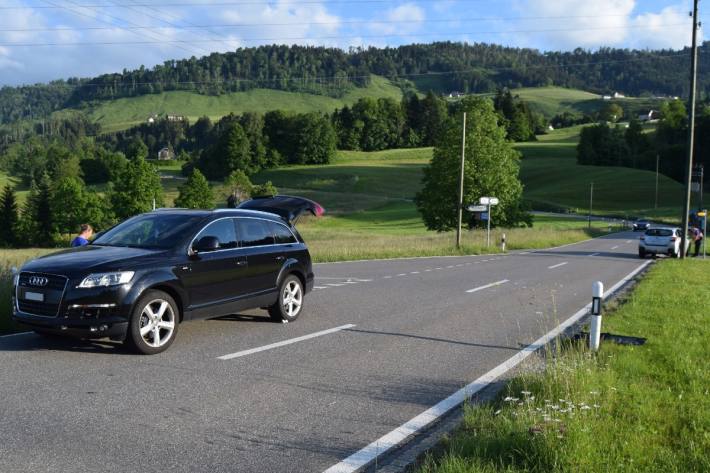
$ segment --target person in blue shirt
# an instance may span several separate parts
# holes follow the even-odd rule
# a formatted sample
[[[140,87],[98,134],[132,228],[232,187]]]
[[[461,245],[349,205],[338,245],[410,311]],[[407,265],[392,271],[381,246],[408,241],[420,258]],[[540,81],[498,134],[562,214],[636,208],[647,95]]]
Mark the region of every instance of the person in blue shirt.
[[[80,231],[79,235],[74,238],[71,242],[71,247],[78,247],[87,245],[89,242],[89,240],[93,234],[93,228],[88,224],[82,224],[80,227]]]

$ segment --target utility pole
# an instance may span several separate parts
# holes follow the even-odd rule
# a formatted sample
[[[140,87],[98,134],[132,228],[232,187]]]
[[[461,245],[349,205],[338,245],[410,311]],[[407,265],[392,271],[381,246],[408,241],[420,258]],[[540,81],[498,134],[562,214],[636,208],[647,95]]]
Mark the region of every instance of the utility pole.
[[[659,167],[660,153],[657,153],[656,160],[656,166],[655,187],[655,200],[654,209],[658,209],[658,196],[659,174]]]
[[[588,223],[588,227],[591,228],[592,217],[593,203],[593,197],[594,185],[592,181],[590,184],[590,195],[589,212]]]
[[[466,134],[466,111],[463,114],[462,143],[460,171],[459,188],[458,211],[458,221],[456,237],[456,245],[457,249],[461,247],[461,235],[462,221],[463,203],[464,181],[465,148]]]
[[[695,126],[695,107],[697,63],[697,42],[698,20],[698,4],[699,0],[694,0],[692,34],[691,58],[690,81],[690,90],[689,105],[690,107],[686,170],[685,191],[682,221],[681,258],[685,259],[685,250],[688,240],[688,232],[691,194],[691,186],[693,162]]]

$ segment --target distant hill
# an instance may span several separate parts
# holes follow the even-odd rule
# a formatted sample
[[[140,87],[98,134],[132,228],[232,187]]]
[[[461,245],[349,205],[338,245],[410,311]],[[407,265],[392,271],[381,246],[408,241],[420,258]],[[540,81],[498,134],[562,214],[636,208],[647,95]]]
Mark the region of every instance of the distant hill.
[[[0,89],[0,125],[24,119],[44,119],[55,111],[67,108],[100,107],[101,102],[124,98],[149,96],[172,91],[186,91],[213,97],[259,89],[269,89],[338,98],[371,85],[371,75],[386,77],[405,90],[410,88],[422,91],[478,93],[492,92],[501,87],[510,88],[556,86],[586,90],[596,93],[622,92],[631,96],[654,95],[686,96],[689,55],[686,51],[661,50],[657,51],[602,48],[596,51],[542,52],[532,49],[503,47],[498,45],[441,42],[437,43],[407,45],[394,48],[371,48],[345,51],[336,48],[269,45],[184,60],[166,61],[160,65],[86,79],[57,80],[50,83]],[[710,92],[710,76],[701,74],[698,79],[701,96]],[[709,70],[710,55],[704,54],[707,42],[699,54],[700,70]]]

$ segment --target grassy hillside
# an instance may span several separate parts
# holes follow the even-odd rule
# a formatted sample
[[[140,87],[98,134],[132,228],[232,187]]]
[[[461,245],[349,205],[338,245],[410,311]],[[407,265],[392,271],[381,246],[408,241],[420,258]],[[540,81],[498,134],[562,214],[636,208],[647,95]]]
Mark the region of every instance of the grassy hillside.
[[[259,89],[216,96],[203,95],[191,92],[175,91],[129,98],[124,98],[104,102],[91,110],[89,114],[90,118],[101,123],[103,131],[114,131],[127,128],[145,121],[152,114],[177,114],[186,116],[193,122],[201,116],[206,115],[215,120],[230,113],[257,112],[263,113],[275,109],[280,109],[296,112],[308,112],[312,111],[331,112],[336,108],[351,104],[363,97],[387,97],[401,100],[401,90],[386,79],[374,75],[370,85],[365,88],[355,88],[339,99],[325,96],[268,89]]]
[[[526,102],[530,105],[532,109],[544,115],[549,118],[559,113],[567,112],[578,113],[591,113],[600,110],[604,104],[600,95],[587,92],[581,90],[558,87],[541,87],[539,88],[524,88],[516,89],[511,91],[514,95],[518,95]]]
[[[521,178],[525,186],[525,198],[534,202],[568,207],[585,213],[589,206],[590,183],[594,181],[594,212],[601,212],[671,218],[680,216],[683,190],[681,184],[663,175],[659,177],[659,207],[654,209],[655,189],[655,172],[627,168],[595,166],[581,166],[576,163],[576,144],[580,127],[568,129],[557,130],[540,138],[538,142],[517,144],[516,148],[524,155],[521,165]]]

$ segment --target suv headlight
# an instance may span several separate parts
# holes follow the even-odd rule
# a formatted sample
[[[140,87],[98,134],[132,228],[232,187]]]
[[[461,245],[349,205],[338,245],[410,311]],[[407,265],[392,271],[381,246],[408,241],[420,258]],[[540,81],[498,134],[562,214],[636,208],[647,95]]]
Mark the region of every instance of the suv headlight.
[[[81,283],[76,287],[81,288],[89,288],[110,286],[124,284],[130,282],[134,275],[134,271],[123,271],[119,272],[99,273],[91,274],[83,279]]]

